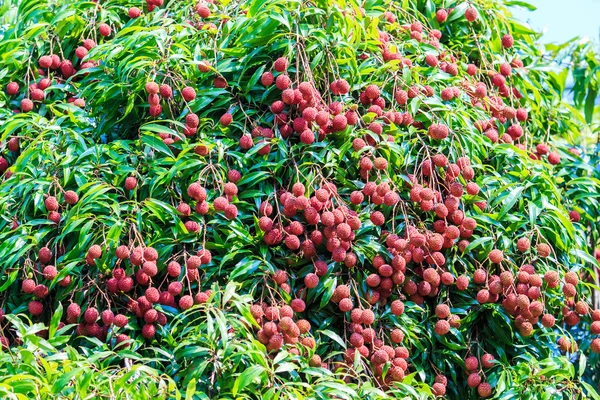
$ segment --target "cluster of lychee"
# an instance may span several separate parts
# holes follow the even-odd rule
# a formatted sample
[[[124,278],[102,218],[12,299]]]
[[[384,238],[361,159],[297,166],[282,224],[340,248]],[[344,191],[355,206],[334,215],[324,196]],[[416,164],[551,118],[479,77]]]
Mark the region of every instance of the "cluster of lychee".
[[[200,0],[195,6],[194,11],[198,18],[193,21],[187,21],[189,24],[194,26],[198,29],[213,32],[217,30],[217,26],[212,22],[205,21],[213,16],[210,7],[214,7],[215,3],[213,0],[205,0],[207,1]]]
[[[79,200],[77,193],[71,190],[69,190],[64,192],[63,196],[65,204],[61,206],[55,196],[47,196],[44,201],[44,205],[47,212],[48,212],[47,217],[48,219],[56,224],[59,224],[61,219],[60,208],[66,208],[67,205],[75,205]]]
[[[323,140],[327,134],[344,131],[348,125],[355,125],[358,121],[358,117],[353,106],[344,112],[344,103],[335,101],[328,104],[324,101],[324,97],[310,81],[303,81],[295,85],[287,71],[289,64],[285,57],[279,57],[273,64],[274,73],[270,71],[265,72],[261,77],[261,82],[266,88],[275,84],[276,88],[281,91],[281,98],[271,103],[270,109],[274,116],[274,128],[276,127],[283,138],[289,138],[295,134],[299,136],[300,143],[311,144],[316,140]],[[252,130],[251,134],[244,134],[240,139],[240,147],[246,151],[254,145],[253,138],[259,138],[261,149],[264,154],[268,153],[268,145],[273,136],[273,130],[269,128],[257,127]],[[347,94],[350,90],[349,84],[343,79],[333,81],[330,85],[330,95],[339,96]]]
[[[185,260],[185,268],[182,275],[182,266],[175,260],[169,262],[166,267],[166,273],[168,280],[158,278],[159,269],[157,265],[158,253],[154,248],[137,246],[132,249],[125,245],[121,245],[116,250],[117,263],[112,272],[112,276],[106,283],[108,292],[117,295],[128,293],[134,291],[136,282],[144,293],[135,299],[128,296],[127,309],[141,319],[145,324],[142,328],[142,335],[147,339],[151,339],[156,333],[156,323],[162,326],[166,324],[167,320],[166,316],[153,307],[158,304],[186,310],[197,304],[205,303],[211,295],[210,291],[198,291],[195,296],[191,295],[191,287],[188,295],[184,293],[184,282],[191,284],[198,281],[200,277],[199,268],[211,262],[212,256],[209,250],[199,250],[196,255],[188,255]],[[126,268],[123,264],[126,259],[136,269],[135,278],[126,274]],[[175,297],[179,297],[178,302]]]
[[[349,302],[350,321],[349,330],[350,335],[347,339],[350,345],[344,353],[344,360],[349,368],[353,366],[357,355],[370,361],[374,375],[382,385],[389,385],[395,381],[402,381],[408,369],[408,363],[409,353],[407,348],[401,345],[404,338],[404,332],[398,328],[392,329],[389,333],[389,339],[384,337],[377,337],[378,333],[373,327],[376,315],[371,309],[357,308],[351,308],[350,289],[347,285],[340,285],[335,289],[332,299],[340,304],[340,309],[343,302]],[[395,300],[391,305],[392,314],[398,316],[404,312],[404,304],[399,300]],[[388,339],[395,347],[385,344],[384,339]],[[386,374],[384,379],[384,370]]]
[[[547,160],[550,164],[555,165],[560,164],[561,158],[557,151],[551,151],[548,145],[544,143],[539,143],[535,149],[535,153],[531,153],[530,156],[533,159],[541,160],[545,155]]]
[[[82,312],[80,305],[76,303],[70,303],[67,308],[66,313],[66,322],[69,324],[78,324],[75,331],[78,336],[84,336],[95,337],[101,341],[106,342],[110,328],[114,332],[119,328],[125,328],[129,322],[128,317],[123,314],[119,314],[115,315],[110,309],[106,309],[101,313],[94,307],[89,307],[83,312],[83,317],[79,323]],[[123,333],[116,334],[116,345],[129,340],[129,336]],[[100,320],[103,325],[98,324]]]
[[[295,313],[301,313],[293,301],[291,305],[269,305],[265,303],[253,304],[250,309],[251,314],[260,326],[256,334],[258,341],[265,345],[268,351],[274,356],[284,345],[288,345],[288,351],[293,354],[301,355],[301,347],[295,345],[300,344],[306,349],[316,349],[316,343],[314,339],[310,334],[311,325],[308,320],[295,318]],[[314,353],[309,360],[309,364],[314,367],[322,367],[327,368],[327,364],[323,363],[319,355]]]
[[[263,202],[259,208],[259,227],[264,233],[263,241],[271,246],[279,245],[282,241],[287,248],[293,251],[299,251],[300,255],[306,258],[314,258],[317,254],[317,248],[323,245],[334,261],[344,263],[346,267],[350,268],[356,265],[357,257],[351,250],[352,242],[355,238],[355,233],[361,226],[361,222],[356,212],[352,211],[342,203],[338,195],[336,186],[330,182],[326,182],[313,192],[312,196],[307,197],[306,187],[302,183],[298,182],[293,185],[291,192],[283,191],[279,194],[279,205],[282,210],[273,215],[274,207],[267,201]],[[298,217],[301,211],[304,223],[298,220],[291,220]],[[308,230],[312,225],[312,231]]]
[[[441,303],[436,306],[435,310],[435,314],[438,320],[435,325],[434,329],[437,334],[443,336],[450,332],[451,327],[456,328],[460,327],[460,318],[456,315],[451,313],[450,307],[446,304]]]
[[[467,357],[465,360],[466,373],[468,374],[467,383],[470,388],[477,388],[478,395],[483,398],[486,398],[490,396],[492,391],[491,386],[489,383],[483,381],[482,376],[482,368],[488,369],[494,366],[494,356],[486,352],[479,361],[476,356]],[[481,361],[481,369],[478,362]]]
[[[47,95],[46,91],[53,83],[53,79],[57,83],[61,83],[72,77],[78,70],[68,58],[62,58],[56,54],[42,55],[38,60],[37,79],[36,83],[30,83],[28,87],[28,93],[24,93],[20,105],[21,112],[28,112],[32,111],[36,102],[43,102]],[[81,46],[77,47],[74,54],[79,61],[79,71],[96,66],[97,62],[90,60],[82,61],[87,55],[89,50],[96,46],[95,40],[90,39],[86,39]],[[20,86],[18,82],[12,81],[7,85],[6,92],[9,96],[15,96],[19,94]],[[79,107],[85,107],[85,102],[83,98],[68,97],[67,102]]]
[[[149,114],[154,117],[158,117],[162,112],[161,99],[169,100],[173,98],[173,90],[168,84],[163,83],[159,86],[156,82],[150,81],[145,84],[145,89],[148,94]],[[195,134],[199,121],[197,115],[191,113],[186,116],[186,125],[184,132],[187,136],[191,136]],[[187,102],[194,100],[196,96],[195,90],[190,86],[186,86],[181,91],[181,97]],[[169,139],[172,141],[164,143],[172,144],[174,139],[168,135],[162,139],[165,140]]]
[[[59,273],[57,268],[51,264],[55,258],[51,249],[44,246],[38,251],[38,268],[36,268],[34,275],[23,280],[21,284],[21,289],[23,293],[33,295],[35,299],[29,302],[28,306],[28,310],[31,315],[35,317],[42,315],[44,311],[44,306],[43,302],[49,294],[49,288]],[[58,286],[63,287],[68,287],[71,282],[71,275],[66,275],[57,282]],[[59,252],[56,256],[60,256],[64,252],[64,248],[58,248]]]
[[[197,304],[205,303],[211,295],[211,291],[200,291],[194,296],[184,293],[184,282],[191,284],[199,280],[199,268],[211,262],[212,256],[209,250],[199,250],[196,255],[186,256],[185,269],[182,276],[182,266],[176,261],[168,262],[166,274],[170,281],[156,279],[159,272],[157,264],[158,253],[154,248],[140,246],[132,248],[122,245],[115,250],[117,262],[111,276],[106,282],[107,293],[112,294],[116,304],[121,300],[126,300],[125,312],[115,315],[110,307],[100,314],[95,307],[88,307],[83,315],[83,320],[79,323],[76,333],[82,335],[93,336],[105,341],[112,324],[114,333],[116,328],[124,328],[127,324],[130,315],[136,315],[142,322],[142,335],[147,339],[153,338],[156,332],[156,324],[163,326],[167,323],[167,316],[153,306],[158,304],[186,310]],[[46,284],[38,284],[32,279],[25,279],[22,284],[23,293],[32,294],[38,299],[30,302],[28,308],[31,315],[38,318],[44,311],[42,300],[48,296],[49,290]],[[58,269],[49,264],[53,258],[52,250],[44,246],[39,252],[39,262],[43,269],[41,273],[44,280],[51,282],[58,276]],[[102,255],[102,248],[97,244],[90,246],[86,254],[86,263],[93,266]],[[67,309],[67,323],[76,323],[81,313],[80,305],[72,302]],[[60,287],[68,287],[72,279],[68,275],[57,282]],[[128,275],[124,263],[126,259],[136,271],[134,276]],[[118,344],[128,339],[127,335],[120,333],[115,340]],[[144,293],[137,297],[132,296],[138,291],[137,287]],[[104,325],[100,326],[97,321],[100,316]]]
[[[222,187],[222,195],[213,199],[212,204],[214,210],[222,212],[227,220],[231,220],[236,218],[238,214],[237,206],[231,203],[238,194],[238,189],[236,182],[241,178],[241,174],[236,169],[230,169],[228,173],[229,182],[224,183]],[[208,194],[206,188],[202,186],[199,182],[192,182],[187,189],[187,194],[192,200],[196,202],[194,209],[199,215],[203,216],[209,213],[210,208],[210,204],[207,199]],[[187,218],[191,216],[192,208],[187,202],[180,202],[177,209],[182,217]],[[200,231],[200,225],[195,221],[189,219],[185,222],[185,226],[188,231],[196,233]]]

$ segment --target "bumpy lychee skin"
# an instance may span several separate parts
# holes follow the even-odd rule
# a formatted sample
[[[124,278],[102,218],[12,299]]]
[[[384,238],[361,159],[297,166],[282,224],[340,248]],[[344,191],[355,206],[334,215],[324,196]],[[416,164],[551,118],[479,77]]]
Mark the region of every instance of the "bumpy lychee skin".
[[[537,246],[537,251],[539,256],[543,258],[544,258],[548,257],[551,253],[551,249],[550,246],[544,243],[539,243]]]
[[[44,204],[45,206],[48,211],[54,211],[58,210],[58,202],[55,196],[49,196],[45,199]]]
[[[295,312],[299,313],[303,312],[306,308],[306,306],[305,302],[301,299],[295,299],[291,301],[291,306],[294,311]]]
[[[304,281],[305,286],[310,289],[317,287],[319,283],[319,277],[314,273],[310,273],[305,276]]]
[[[432,385],[432,393],[437,397],[441,397],[445,395],[446,393],[446,386],[441,383],[437,382]]]
[[[16,95],[17,94],[19,90],[19,86],[17,82],[10,82],[7,86],[7,94],[10,96]]]
[[[477,358],[473,356],[469,356],[465,361],[465,365],[467,370],[470,371],[474,371],[478,369],[479,364]]]
[[[22,286],[21,288],[24,293],[29,294],[33,293],[34,290],[36,285],[34,281],[31,279],[27,279],[23,281]]]
[[[137,7],[130,7],[128,11],[128,16],[132,19],[138,18],[141,14],[141,10]]]
[[[600,353],[600,338],[595,338],[597,339],[593,339],[590,345],[590,347],[591,351],[597,354]]]
[[[72,318],[70,319],[75,319],[79,317],[81,313],[81,310],[79,305],[75,303],[71,303],[67,308],[67,317]]]
[[[273,84],[275,79],[272,73],[270,72],[266,72],[262,74],[261,79],[261,83],[265,86],[267,87],[272,85]]]
[[[277,59],[276,59],[274,63],[273,67],[276,71],[281,73],[282,72],[286,71],[288,67],[288,61],[285,57],[281,57]]]
[[[84,314],[84,320],[88,323],[94,323],[98,318],[99,314],[96,308],[91,307],[86,310]]]
[[[471,373],[468,377],[467,382],[468,386],[472,388],[478,387],[478,386],[481,382],[481,376],[477,373]]]
[[[476,9],[472,7],[470,7],[466,9],[465,14],[465,18],[468,20],[466,21],[472,22],[476,20],[478,16],[478,13]]]
[[[191,87],[188,86],[183,89],[181,93],[183,98],[188,102],[194,100],[196,96],[196,94],[195,90]]]
[[[131,176],[126,178],[124,187],[125,187],[126,190],[130,191],[136,188],[137,184],[137,180],[135,177],[131,177]]]
[[[122,245],[117,248],[115,253],[116,253],[117,258],[121,259],[122,260],[129,258],[130,254],[129,248],[125,245]]]
[[[477,391],[480,397],[485,398],[491,396],[492,389],[490,384],[486,382],[482,382],[477,388]]]
[[[524,236],[517,241],[517,248],[520,252],[524,252],[530,249],[530,240]]]
[[[570,220],[573,222],[580,222],[581,217],[579,213],[575,210],[571,210],[569,213]]]
[[[42,247],[39,252],[38,254],[39,260],[42,264],[46,264],[50,262],[51,261],[53,256],[51,250],[47,247]]]
[[[445,22],[448,16],[448,12],[444,9],[439,9],[441,10],[437,10],[436,14],[436,18],[439,23],[441,23]]]
[[[179,306],[182,310],[186,310],[192,307],[194,303],[194,299],[189,295],[188,295],[181,297],[181,299],[179,301]]]
[[[110,35],[111,33],[111,29],[109,25],[105,23],[101,23],[99,26],[99,32],[102,36],[106,37]]]
[[[42,314],[44,308],[42,303],[34,300],[35,301],[31,301],[28,305],[28,310],[32,316],[38,316]]]
[[[450,330],[450,324],[445,320],[440,320],[436,322],[435,327],[435,331],[438,335],[443,336],[447,334]]]
[[[548,154],[548,162],[553,165],[555,165],[559,164],[561,160],[560,155],[556,152],[552,152]]]
[[[495,249],[490,252],[488,258],[489,256],[490,261],[496,264],[498,264],[502,262],[504,258],[503,252],[501,250]]]
[[[493,355],[488,353],[485,353],[481,358],[481,363],[484,368],[489,368],[493,367],[494,363],[493,362],[495,359]]]
[[[100,246],[98,245],[92,245],[89,249],[87,254],[90,258],[95,259],[99,258],[102,254],[102,250]]]
[[[37,284],[39,285],[36,285],[33,292],[35,296],[41,299],[41,298],[45,298],[48,295],[49,291],[48,287],[47,286],[42,284]]]
[[[222,126],[226,127],[231,124],[231,123],[233,119],[231,114],[227,113],[226,113],[221,116],[219,121]]]
[[[50,67],[52,63],[52,59],[50,56],[46,55],[42,56],[41,56],[38,61],[40,68],[45,69],[50,68]]]
[[[128,319],[125,315],[121,314],[117,314],[114,318],[113,322],[115,326],[121,328],[125,327],[128,323]]]
[[[509,34],[506,34],[502,37],[501,41],[504,48],[509,48],[513,47],[514,43],[514,41],[513,37]]]
[[[381,212],[377,211],[371,213],[370,219],[373,224],[377,226],[379,226],[383,225],[385,221],[385,217],[384,216]]]
[[[450,314],[450,308],[445,304],[438,304],[436,307],[435,312],[436,316],[441,319],[443,319],[447,318]]]
[[[101,315],[101,318],[104,324],[107,325],[111,325],[114,321],[114,313],[110,310],[104,310]]]
[[[438,140],[442,140],[448,137],[449,131],[447,126],[440,124],[432,124],[428,129],[428,133],[431,138]]]
[[[71,190],[69,190],[64,193],[64,198],[66,203],[70,205],[75,205],[78,201],[79,199],[77,193]]]
[[[44,279],[51,280],[55,278],[57,275],[58,273],[57,268],[51,265],[47,265],[49,266],[44,267],[43,271],[43,275]]]
[[[154,337],[156,333],[156,329],[154,325],[150,324],[147,324],[142,327],[142,334],[146,339],[150,339]]]

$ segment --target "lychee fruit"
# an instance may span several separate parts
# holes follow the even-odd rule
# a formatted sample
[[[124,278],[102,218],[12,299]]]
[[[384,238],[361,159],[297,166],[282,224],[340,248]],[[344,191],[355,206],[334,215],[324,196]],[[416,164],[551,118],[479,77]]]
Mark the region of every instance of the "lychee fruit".
[[[19,86],[17,82],[10,82],[7,86],[7,94],[10,96],[12,96],[18,93],[19,89]]]
[[[50,280],[54,279],[57,275],[58,273],[57,268],[51,265],[47,265],[49,266],[44,267],[43,271],[43,275],[45,279]]]
[[[491,388],[490,384],[486,382],[482,382],[477,388],[477,391],[480,397],[485,398],[489,397],[491,394],[492,389]]]
[[[491,251],[488,256],[491,262],[497,264],[501,263],[503,261],[504,257],[503,253],[501,250],[495,249]]]
[[[138,18],[141,14],[141,10],[137,7],[130,7],[128,11],[128,16],[133,19]]]
[[[189,102],[190,101],[194,100],[196,96],[196,92],[195,92],[194,88],[188,86],[184,88],[181,93],[184,99]]]
[[[227,127],[232,121],[232,116],[230,113],[226,113],[221,116],[219,121],[222,126]]]
[[[478,365],[479,365],[477,358],[473,356],[469,356],[465,361],[465,365],[467,370],[470,371],[474,371],[478,369]]]
[[[544,243],[539,243],[536,248],[539,256],[543,258],[550,256],[551,251],[550,246]]]
[[[34,300],[35,301],[31,301],[28,305],[28,310],[32,316],[38,316],[42,314],[43,312],[43,308],[44,308],[42,303]]]
[[[111,29],[109,25],[105,23],[101,23],[99,26],[99,32],[102,36],[106,37],[110,35],[111,33]]]
[[[471,373],[468,377],[467,382],[468,386],[472,388],[474,388],[478,386],[481,382],[481,376],[477,373]]]
[[[75,303],[71,303],[67,308],[67,317],[73,319],[75,319],[79,317],[81,313],[81,310],[79,305]]]
[[[450,324],[445,320],[440,320],[436,322],[435,327],[435,331],[438,335],[443,336],[447,334],[450,330]]]
[[[189,295],[188,295],[181,297],[181,299],[179,301],[179,306],[182,310],[186,310],[192,307],[194,303],[194,299]]]
[[[71,190],[69,190],[64,193],[64,198],[66,203],[70,205],[73,205],[77,203],[79,199],[77,193]]]
[[[514,41],[513,37],[509,34],[505,34],[502,38],[501,41],[504,48],[510,48],[514,45]]]
[[[279,72],[283,72],[287,70],[288,66],[288,61],[285,57],[281,57],[277,59],[276,59],[273,66],[276,71]]]
[[[125,185],[124,185],[126,190],[130,191],[136,188],[137,184],[137,180],[135,177],[129,176],[131,177],[127,177],[125,181]]]
[[[472,22],[476,20],[478,16],[478,13],[476,9],[472,7],[470,7],[466,9],[465,14],[465,18],[468,20],[466,21]]]
[[[45,199],[44,203],[45,207],[48,211],[56,211],[58,208],[58,203],[57,199],[53,196],[49,196]]]
[[[437,10],[436,14],[436,18],[439,24],[445,22],[448,16],[448,12],[444,9],[439,9],[441,10]]]
[[[104,324],[106,325],[110,325],[113,323],[114,319],[114,313],[110,310],[104,310],[101,315],[101,318]]]

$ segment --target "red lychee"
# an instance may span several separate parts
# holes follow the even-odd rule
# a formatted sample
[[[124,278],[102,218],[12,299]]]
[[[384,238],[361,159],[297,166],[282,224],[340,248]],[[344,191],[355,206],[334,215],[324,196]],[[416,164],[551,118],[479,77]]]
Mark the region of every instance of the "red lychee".
[[[99,32],[102,36],[106,37],[110,35],[111,33],[111,29],[109,25],[105,23],[101,23],[99,26]]]
[[[43,308],[44,308],[42,303],[34,300],[35,301],[31,301],[28,305],[28,310],[32,316],[38,316],[42,314],[43,312]]]
[[[232,116],[230,113],[226,113],[221,116],[219,121],[222,126],[227,127],[232,121]]]
[[[134,177],[131,176],[126,178],[124,187],[125,187],[126,190],[130,191],[136,188],[137,184],[137,179]]]
[[[450,326],[447,320],[440,320],[436,322],[435,327],[435,331],[438,335],[443,336],[447,334],[450,330]]]
[[[189,102],[195,99],[196,95],[194,88],[187,86],[181,92],[182,96],[185,100]]]
[[[58,203],[57,199],[53,196],[49,196],[45,199],[44,203],[45,207],[48,211],[56,211],[58,208]]]
[[[285,57],[281,57],[277,59],[276,59],[273,66],[276,71],[279,72],[283,72],[287,70],[288,66],[288,61]]]
[[[130,7],[128,11],[128,16],[133,19],[138,18],[141,14],[141,10],[137,7]]]
[[[12,96],[18,93],[19,89],[19,86],[17,82],[10,82],[7,86],[7,94],[10,96]]]
[[[501,39],[503,47],[506,48],[510,48],[514,45],[514,41],[513,37],[509,34],[505,34]]]
[[[466,9],[465,14],[465,18],[468,20],[466,21],[472,22],[476,20],[478,16],[478,13],[476,9],[472,7],[470,7]]]

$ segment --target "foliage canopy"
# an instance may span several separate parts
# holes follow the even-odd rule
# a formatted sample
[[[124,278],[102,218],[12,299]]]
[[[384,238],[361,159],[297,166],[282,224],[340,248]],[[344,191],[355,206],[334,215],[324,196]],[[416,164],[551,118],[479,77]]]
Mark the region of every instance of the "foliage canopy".
[[[600,311],[594,310],[593,295],[599,284],[594,250],[600,234],[600,187],[593,106],[598,93],[593,51],[575,48],[573,71],[558,69],[538,47],[538,34],[511,16],[510,6],[532,7],[522,1],[356,0],[242,0],[192,3],[174,0],[125,1],[6,0],[0,7],[0,171],[0,300],[4,315],[1,323],[0,392],[4,398],[182,398],[281,399],[370,398],[598,398]],[[577,78],[575,106],[562,100],[569,72]],[[549,49],[554,58],[567,47]]]

